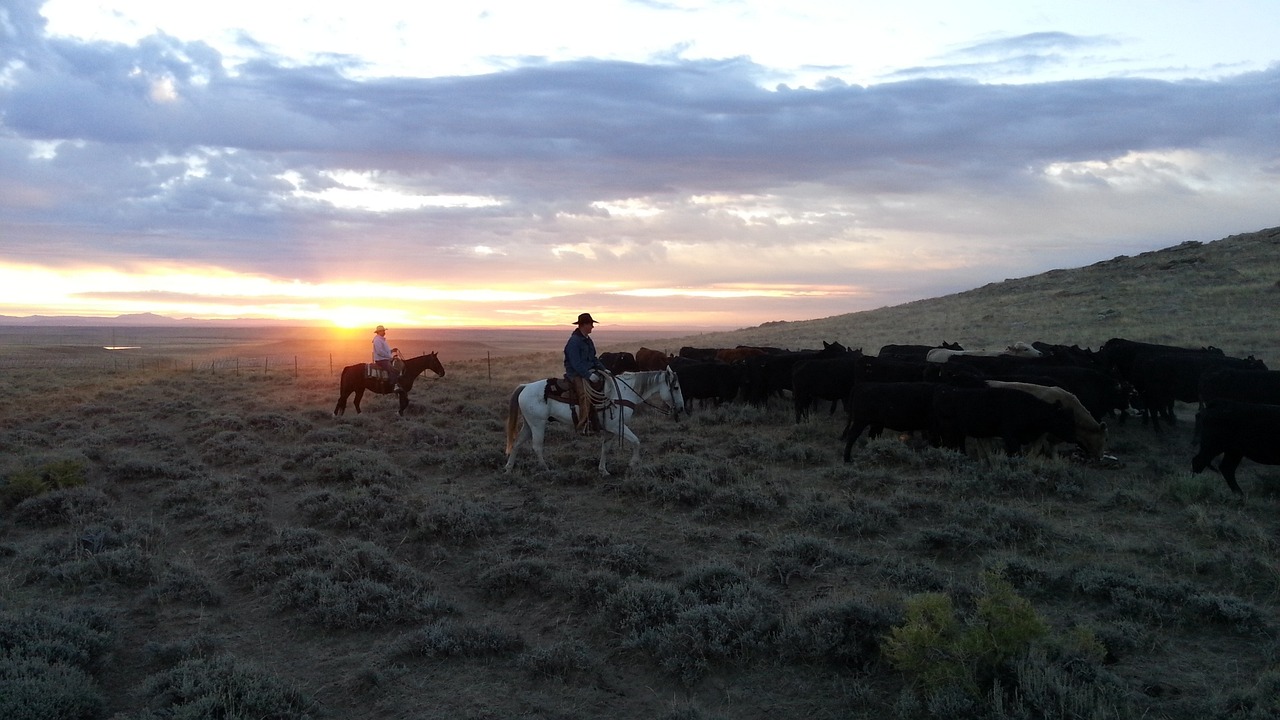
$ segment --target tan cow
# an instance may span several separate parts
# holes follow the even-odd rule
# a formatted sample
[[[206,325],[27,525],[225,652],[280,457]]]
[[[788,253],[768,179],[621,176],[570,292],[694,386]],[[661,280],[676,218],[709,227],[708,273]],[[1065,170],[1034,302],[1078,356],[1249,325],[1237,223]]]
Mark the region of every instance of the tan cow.
[[[1031,344],[1020,341],[1014,343],[999,351],[973,350],[952,350],[944,348],[934,348],[927,353],[926,361],[936,363],[945,363],[950,357],[958,355],[963,356],[974,356],[989,357],[1005,355],[1028,358],[1041,357],[1042,353],[1034,348]]]
[[[1106,425],[1094,419],[1075,395],[1059,387],[1037,385],[1029,383],[997,381],[991,380],[985,382],[989,387],[1000,387],[1020,390],[1049,403],[1058,402],[1072,411],[1075,427],[1075,441],[1089,458],[1096,460],[1101,459],[1106,448]],[[1045,449],[1050,457],[1056,455],[1054,446],[1059,442],[1072,440],[1069,438],[1047,438],[1049,445]]]

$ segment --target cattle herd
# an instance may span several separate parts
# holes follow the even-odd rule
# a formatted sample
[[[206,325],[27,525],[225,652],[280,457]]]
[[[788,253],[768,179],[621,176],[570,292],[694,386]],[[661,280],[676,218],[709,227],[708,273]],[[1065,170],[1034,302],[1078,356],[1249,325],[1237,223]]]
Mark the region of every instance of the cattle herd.
[[[773,347],[681,348],[677,356],[643,347],[635,353],[605,353],[600,359],[613,373],[671,368],[678,374],[686,403],[744,402],[760,406],[789,399],[796,423],[804,422],[820,401],[845,410],[844,459],[849,462],[855,442],[865,433],[874,438],[886,429],[915,434],[931,445],[964,449],[966,439],[1001,442],[1005,453],[1052,453],[1059,443],[1075,443],[1089,459],[1104,457],[1107,418],[1123,421],[1135,413],[1155,432],[1174,422],[1174,402],[1199,403],[1194,431],[1200,447],[1192,462],[1192,470],[1219,469],[1233,493],[1243,495],[1234,473],[1244,457],[1263,464],[1280,464],[1280,371],[1269,371],[1260,359],[1232,357],[1215,347],[1189,348],[1112,338],[1095,350],[1074,346],[1017,342],[1000,351],[966,351],[958,345],[886,345],[874,356],[832,342],[811,350],[787,350]],[[1218,469],[1210,463],[1221,454]]]

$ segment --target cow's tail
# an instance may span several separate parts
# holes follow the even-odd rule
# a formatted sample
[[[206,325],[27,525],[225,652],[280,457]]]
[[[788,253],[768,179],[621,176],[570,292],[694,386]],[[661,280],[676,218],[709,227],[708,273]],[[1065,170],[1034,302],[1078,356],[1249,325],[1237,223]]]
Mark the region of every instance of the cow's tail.
[[[508,414],[506,422],[506,454],[510,454],[516,437],[520,429],[520,424],[523,419],[519,403],[519,396],[526,385],[519,385],[515,389],[511,396],[509,403]]]

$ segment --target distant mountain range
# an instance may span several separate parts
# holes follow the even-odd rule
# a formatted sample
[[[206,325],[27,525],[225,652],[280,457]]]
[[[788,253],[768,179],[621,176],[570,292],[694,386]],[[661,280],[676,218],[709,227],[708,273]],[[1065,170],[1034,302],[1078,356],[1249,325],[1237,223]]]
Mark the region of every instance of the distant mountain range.
[[[293,320],[235,318],[214,320],[189,318],[175,319],[151,313],[139,313],[109,317],[75,316],[52,316],[34,315],[21,317],[0,315],[0,327],[38,326],[43,327],[143,327],[161,327],[166,326],[179,327],[203,326],[266,327],[294,327],[320,324]]]

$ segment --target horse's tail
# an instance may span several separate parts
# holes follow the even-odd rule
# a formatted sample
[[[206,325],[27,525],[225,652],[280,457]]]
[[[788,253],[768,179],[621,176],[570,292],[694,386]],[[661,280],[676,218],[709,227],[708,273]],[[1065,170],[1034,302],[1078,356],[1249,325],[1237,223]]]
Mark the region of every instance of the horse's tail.
[[[526,385],[519,385],[515,389],[509,401],[509,405],[508,414],[506,422],[506,453],[510,454],[517,434],[520,428],[520,423],[523,417],[520,409],[519,400],[520,394]]]

